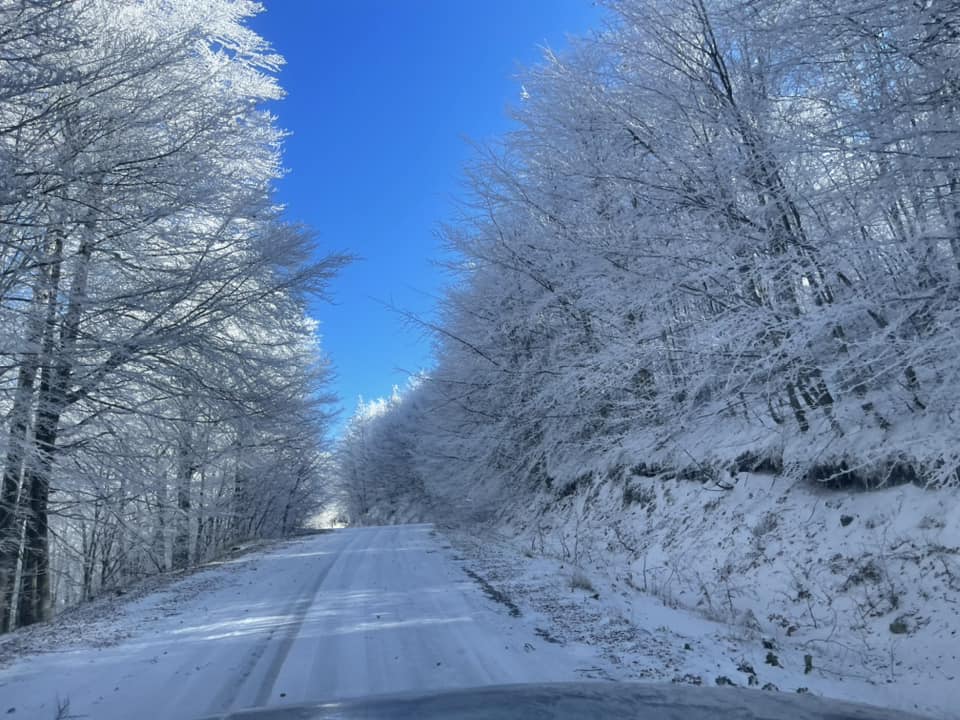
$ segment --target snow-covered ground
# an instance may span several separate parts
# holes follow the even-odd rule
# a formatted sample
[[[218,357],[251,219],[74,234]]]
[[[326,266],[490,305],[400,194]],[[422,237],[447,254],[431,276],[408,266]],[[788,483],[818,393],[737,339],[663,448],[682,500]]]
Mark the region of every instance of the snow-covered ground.
[[[502,683],[571,680],[609,674],[598,650],[579,643],[559,645],[536,633],[546,619],[531,614],[513,615],[506,606],[487,597],[480,576],[472,578],[445,539],[426,524],[341,530],[284,543],[267,551],[236,558],[127,603],[97,603],[103,617],[86,612],[68,614],[48,626],[13,633],[0,646],[19,655],[0,669],[0,713],[32,720],[52,720],[60,715],[98,720],[126,720],[139,717],[184,719],[236,708],[351,697],[399,691],[465,687]]]
[[[559,638],[594,644],[618,668],[617,677],[776,688],[788,692],[801,691],[925,713],[938,718],[960,718],[960,493],[956,489],[924,490],[910,484],[871,492],[840,491],[770,476],[743,474],[722,486],[614,471],[558,499],[547,499],[505,514],[480,542],[476,530],[450,532],[480,562],[480,568],[510,596],[542,610],[554,620]]]
[[[957,718],[956,643],[939,618],[939,635],[922,635],[920,650],[909,644],[918,632],[907,633],[895,650],[893,675],[874,668],[866,650],[851,654],[849,634],[835,627],[820,638],[807,626],[793,632],[741,610],[741,622],[731,622],[683,598],[681,578],[674,578],[673,594],[651,592],[657,568],[647,563],[648,592],[641,591],[642,574],[610,541],[601,553],[599,525],[569,510],[584,499],[570,498],[571,506],[543,514],[537,532],[478,533],[427,524],[343,529],[288,542],[219,564],[140,597],[96,603],[47,625],[20,631],[0,641],[0,712],[38,720],[56,719],[59,706],[69,702],[69,715],[104,720],[135,718],[190,718],[231,709],[417,690],[586,679],[635,680],[754,687],[760,692],[811,693],[918,711],[940,718]],[[581,521],[546,529],[550,519],[581,517]],[[593,493],[591,504],[602,517],[603,493]],[[701,559],[690,558],[681,575],[694,573]],[[942,657],[921,669],[915,663],[936,653]],[[873,499],[884,508],[893,496]],[[741,511],[752,512],[743,497]]]

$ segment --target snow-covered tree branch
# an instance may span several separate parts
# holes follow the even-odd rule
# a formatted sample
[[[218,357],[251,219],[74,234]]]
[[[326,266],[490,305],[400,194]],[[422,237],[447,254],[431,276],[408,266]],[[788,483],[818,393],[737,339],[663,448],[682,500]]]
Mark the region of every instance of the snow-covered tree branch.
[[[318,478],[329,399],[323,389],[327,371],[305,303],[346,260],[339,256],[317,257],[310,233],[284,223],[270,194],[279,175],[282,133],[262,104],[283,95],[272,73],[283,62],[244,22],[261,8],[249,1],[203,0],[183,3],[88,0],[57,1],[5,3],[0,11],[0,403],[4,419],[0,508],[0,623],[6,629],[48,618],[52,605],[69,604],[148,572],[187,567],[239,538],[286,533],[305,519]]]
[[[523,78],[524,97],[514,112],[520,127],[494,147],[480,150],[468,173],[473,199],[444,233],[459,262],[436,334],[437,367],[375,424],[400,414],[409,425],[405,444],[382,464],[412,457],[417,486],[470,507],[503,507],[532,492],[560,492],[596,467],[645,465],[652,472],[716,481],[726,474],[768,466],[796,478],[862,487],[908,482],[929,486],[957,485],[960,470],[953,396],[960,376],[957,305],[960,276],[960,33],[960,11],[951,3],[781,2],[623,0],[611,3],[608,29],[577,41],[564,56],[549,54]],[[363,477],[383,475],[376,464]]]

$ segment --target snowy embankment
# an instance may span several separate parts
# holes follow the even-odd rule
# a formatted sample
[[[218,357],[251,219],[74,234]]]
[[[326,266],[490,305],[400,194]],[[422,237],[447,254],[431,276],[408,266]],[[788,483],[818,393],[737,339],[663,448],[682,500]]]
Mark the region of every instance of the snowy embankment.
[[[565,637],[598,646],[623,678],[750,686],[785,692],[804,692],[923,712],[939,718],[960,718],[960,491],[926,491],[910,484],[871,492],[842,492],[768,476],[745,474],[723,486],[614,473],[542,504],[536,514],[518,506],[484,537],[462,531],[453,533],[500,590],[517,601],[528,603],[550,616]]]

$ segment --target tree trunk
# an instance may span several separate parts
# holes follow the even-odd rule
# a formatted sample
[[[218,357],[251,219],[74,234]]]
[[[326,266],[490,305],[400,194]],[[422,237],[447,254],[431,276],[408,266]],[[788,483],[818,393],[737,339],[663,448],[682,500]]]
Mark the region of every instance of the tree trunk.
[[[11,409],[7,451],[0,490],[0,633],[13,629],[12,600],[16,591],[15,578],[20,554],[21,528],[17,520],[17,511],[20,500],[21,485],[30,437],[31,417],[36,394],[35,387],[42,349],[48,350],[52,345],[52,337],[46,339],[45,330],[52,334],[52,324],[60,278],[60,264],[62,249],[62,236],[56,231],[51,237],[33,291],[33,301],[25,348],[21,358],[13,404]]]
[[[59,425],[59,412],[48,409],[41,412],[37,420],[35,436],[36,460],[25,475],[24,486],[26,494],[27,519],[23,547],[22,571],[17,613],[17,626],[21,627],[49,619],[50,613],[49,534],[48,514],[49,484],[50,473]]]
[[[173,569],[184,569],[190,566],[190,547],[191,535],[190,531],[191,511],[191,483],[195,469],[186,456],[182,456],[177,481],[177,501],[176,530],[172,559]]]
[[[28,511],[23,549],[23,568],[18,610],[18,625],[22,626],[48,619],[50,615],[49,532],[48,506],[51,473],[62,414],[71,402],[68,391],[75,361],[73,356],[85,298],[92,248],[89,223],[84,226],[85,235],[78,250],[76,269],[71,285],[66,311],[60,329],[58,346],[56,339],[57,292],[62,264],[62,239],[56,239],[56,251],[51,262],[51,292],[47,307],[34,438],[35,456],[32,463],[28,463],[23,485],[26,494]]]

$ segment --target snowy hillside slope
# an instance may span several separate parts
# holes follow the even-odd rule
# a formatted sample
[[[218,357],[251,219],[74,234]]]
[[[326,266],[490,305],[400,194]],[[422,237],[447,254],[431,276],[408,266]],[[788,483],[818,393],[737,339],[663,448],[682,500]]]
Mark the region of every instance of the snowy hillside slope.
[[[713,641],[734,644],[725,657],[750,656],[743,664],[758,672],[728,675],[739,684],[771,682],[781,690],[804,688],[826,695],[924,711],[942,717],[960,717],[960,518],[957,489],[931,491],[908,485],[867,492],[839,491],[769,475],[743,474],[722,486],[620,472],[572,488],[561,499],[541,495],[539,511],[514,504],[496,523],[498,532],[528,563],[555,562],[569,586],[585,588],[606,603],[608,621],[653,603],[663,611],[657,623],[677,631],[676,618],[694,615],[725,627]],[[716,679],[678,663],[672,676],[682,681],[715,683]],[[671,617],[670,610],[689,611]],[[649,632],[649,621],[637,619]]]

